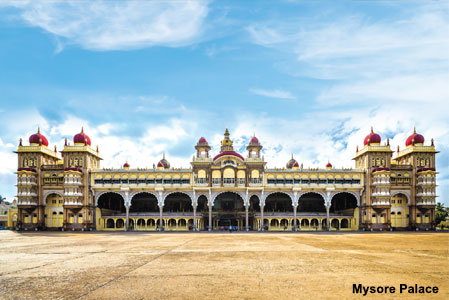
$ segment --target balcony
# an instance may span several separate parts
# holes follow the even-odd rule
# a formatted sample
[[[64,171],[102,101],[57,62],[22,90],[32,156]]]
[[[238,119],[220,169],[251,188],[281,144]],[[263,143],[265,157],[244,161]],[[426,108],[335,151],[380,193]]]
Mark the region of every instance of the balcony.
[[[373,185],[389,185],[391,184],[390,181],[380,181],[374,180]]]
[[[82,203],[82,201],[66,200],[64,201],[64,205],[76,206],[80,206],[84,205]]]
[[[372,201],[372,205],[375,206],[390,206],[390,202],[387,200],[382,200],[376,199]]]
[[[435,205],[435,200],[433,199],[418,199],[416,205]]]
[[[373,192],[372,195],[374,197],[383,197],[390,196],[390,193],[388,192]]]
[[[37,206],[37,203],[35,201],[31,200],[18,200],[18,205],[26,205]]]
[[[195,181],[195,185],[198,186],[208,186],[209,184],[209,182],[207,178],[196,178]]]
[[[82,193],[78,192],[66,192],[65,191],[64,196],[69,196],[82,197],[83,195]]]

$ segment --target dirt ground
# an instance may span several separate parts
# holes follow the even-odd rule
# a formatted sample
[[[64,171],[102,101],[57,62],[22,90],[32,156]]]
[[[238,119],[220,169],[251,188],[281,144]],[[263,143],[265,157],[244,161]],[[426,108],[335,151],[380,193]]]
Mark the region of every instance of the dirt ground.
[[[278,299],[449,299],[449,233],[444,233],[289,233],[81,233],[48,232],[28,233],[18,233],[10,231],[0,231],[0,299],[7,299]],[[351,293],[354,284],[393,286],[398,290],[401,283],[410,285],[439,286],[439,293],[430,295],[414,294],[389,294],[361,296]]]

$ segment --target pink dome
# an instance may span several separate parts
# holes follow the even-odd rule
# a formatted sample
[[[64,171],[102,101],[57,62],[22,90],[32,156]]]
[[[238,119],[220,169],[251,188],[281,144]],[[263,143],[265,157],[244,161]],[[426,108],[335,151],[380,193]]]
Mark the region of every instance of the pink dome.
[[[130,166],[127,161],[123,166],[125,168],[129,168]]]
[[[239,154],[233,151],[225,151],[223,152],[222,152],[215,156],[213,160],[215,161],[217,159],[222,156],[229,155],[235,156],[241,159],[242,160],[244,160],[244,158]]]
[[[256,138],[255,136],[251,138],[250,143],[251,144],[259,144],[259,139],[258,141],[257,136]]]
[[[38,129],[38,132],[34,134],[29,137],[29,143],[31,144],[35,144],[44,145],[48,147],[48,141],[44,135],[40,134],[40,129]]]
[[[207,144],[208,143],[206,139],[203,137],[202,137],[198,140],[198,144]]]
[[[374,133],[372,127],[371,129],[371,133],[365,137],[364,141],[364,145],[369,145],[373,143],[380,143],[381,141],[381,136],[376,133]]]
[[[84,132],[82,127],[81,133],[79,133],[75,135],[73,140],[75,144],[80,144],[91,145],[91,141],[89,137]]]
[[[414,133],[407,138],[406,142],[406,146],[418,144],[423,144],[425,140],[423,136],[421,134],[417,134],[415,129],[414,132]]]
[[[329,161],[326,165],[326,168],[332,168],[332,165]]]

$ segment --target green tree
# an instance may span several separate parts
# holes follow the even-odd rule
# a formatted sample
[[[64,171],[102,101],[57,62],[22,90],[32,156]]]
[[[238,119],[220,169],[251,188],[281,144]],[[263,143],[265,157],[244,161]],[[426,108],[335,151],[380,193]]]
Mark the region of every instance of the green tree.
[[[438,202],[436,206],[435,217],[436,224],[438,224],[443,221],[445,221],[445,220],[449,213],[448,210],[448,208],[445,208],[443,204],[440,202]]]

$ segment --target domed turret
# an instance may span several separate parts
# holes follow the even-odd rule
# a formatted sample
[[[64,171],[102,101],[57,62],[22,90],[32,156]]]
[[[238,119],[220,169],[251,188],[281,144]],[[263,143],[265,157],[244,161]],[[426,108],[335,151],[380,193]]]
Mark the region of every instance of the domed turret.
[[[246,148],[248,151],[248,157],[251,158],[260,158],[260,152],[263,147],[262,146],[259,142],[258,138],[254,134]]]
[[[130,168],[130,166],[128,162],[126,162],[123,166],[123,168],[128,169]]]
[[[293,158],[293,153],[291,159],[287,162],[286,167],[287,169],[291,169],[294,168],[299,167],[299,165],[297,161]]]
[[[165,154],[163,154],[163,158],[158,162],[157,167],[160,168],[168,169],[170,168],[170,164],[165,158]]]
[[[417,145],[421,145],[423,144],[425,140],[423,136],[420,134],[416,133],[416,129],[415,128],[413,134],[408,137],[406,141],[406,145],[407,147],[413,145],[411,146]]]
[[[201,145],[207,144],[208,146],[208,144],[207,140],[203,137],[202,137],[197,141],[199,142],[196,144]]]
[[[29,141],[30,145],[39,145],[39,146],[43,145],[48,147],[48,141],[45,136],[40,133],[40,129],[39,127],[37,133],[34,134],[29,137]]]
[[[326,167],[328,169],[332,169],[333,166],[332,165],[328,160],[328,164],[327,162]]]
[[[91,145],[91,141],[89,137],[84,133],[83,128],[82,128],[81,132],[75,135],[73,140],[75,145]]]
[[[371,133],[365,137],[364,142],[365,147],[367,145],[376,144],[380,144],[381,140],[381,138],[379,134],[373,132],[373,128],[371,126]]]

